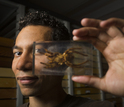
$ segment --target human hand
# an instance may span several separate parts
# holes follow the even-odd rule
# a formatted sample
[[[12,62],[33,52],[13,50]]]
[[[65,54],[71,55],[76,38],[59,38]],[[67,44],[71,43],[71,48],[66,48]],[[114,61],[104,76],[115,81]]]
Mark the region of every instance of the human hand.
[[[123,96],[124,96],[124,34],[123,36],[124,28],[124,20],[122,19],[115,18],[111,18],[107,20],[103,21],[95,19],[90,19],[86,18],[81,21],[81,25],[86,26],[79,29],[77,29],[73,31],[73,36],[74,34],[73,40],[85,40],[91,43],[92,44],[103,54],[106,59],[108,63],[109,68],[105,76],[101,78],[93,76],[73,76],[72,79],[73,81],[82,83],[87,84],[100,89],[104,91],[106,91],[116,95]]]

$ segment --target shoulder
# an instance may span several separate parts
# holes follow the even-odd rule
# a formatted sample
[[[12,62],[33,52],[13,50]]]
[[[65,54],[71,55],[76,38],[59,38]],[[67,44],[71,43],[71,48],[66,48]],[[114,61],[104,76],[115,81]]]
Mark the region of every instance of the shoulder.
[[[25,104],[18,106],[21,107],[29,107],[29,103],[25,103]]]

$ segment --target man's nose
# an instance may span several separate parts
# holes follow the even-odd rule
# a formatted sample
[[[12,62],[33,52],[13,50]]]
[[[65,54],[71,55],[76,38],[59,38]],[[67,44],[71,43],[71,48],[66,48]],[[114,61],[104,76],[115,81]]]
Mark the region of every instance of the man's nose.
[[[28,54],[22,54],[18,60],[16,67],[18,70],[27,71],[31,71],[32,69],[32,56]]]

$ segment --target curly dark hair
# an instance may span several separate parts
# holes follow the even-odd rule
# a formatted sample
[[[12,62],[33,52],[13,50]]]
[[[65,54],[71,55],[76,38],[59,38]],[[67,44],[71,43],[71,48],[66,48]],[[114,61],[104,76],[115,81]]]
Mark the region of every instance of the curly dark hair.
[[[25,27],[29,25],[38,25],[47,26],[53,29],[52,35],[52,39],[56,41],[59,40],[68,40],[72,39],[70,37],[70,35],[67,29],[61,21],[60,21],[56,18],[50,15],[44,11],[37,11],[33,12],[30,12],[24,17],[20,19],[19,24],[19,31],[20,31]]]

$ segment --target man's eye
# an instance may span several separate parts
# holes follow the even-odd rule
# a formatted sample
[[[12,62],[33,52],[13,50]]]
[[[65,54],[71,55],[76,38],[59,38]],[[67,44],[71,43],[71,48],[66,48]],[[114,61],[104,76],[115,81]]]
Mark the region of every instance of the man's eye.
[[[21,52],[14,52],[15,57],[16,56],[19,56],[23,53]]]

